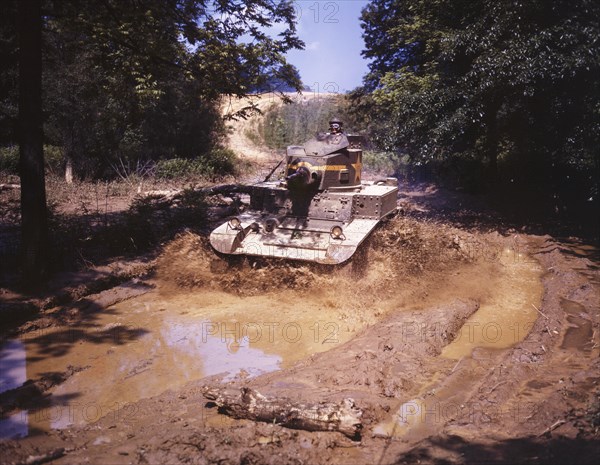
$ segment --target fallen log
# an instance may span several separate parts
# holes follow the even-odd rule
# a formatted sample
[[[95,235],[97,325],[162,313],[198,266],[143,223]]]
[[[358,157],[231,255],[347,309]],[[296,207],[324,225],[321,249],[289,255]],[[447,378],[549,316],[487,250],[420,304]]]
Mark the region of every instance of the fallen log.
[[[55,460],[64,456],[66,452],[66,448],[59,448],[44,454],[33,456],[35,455],[30,455],[25,461],[17,463],[19,465],[39,465],[51,461]]]
[[[179,189],[177,190],[155,190],[147,191],[142,194],[145,197],[163,198],[170,199],[174,197],[174,196],[181,195],[183,191],[183,190]]]
[[[353,439],[359,439],[362,428],[361,418],[363,413],[354,403],[353,399],[347,398],[338,403],[321,402],[317,404],[299,404],[285,398],[268,398],[256,391],[248,388],[232,389],[209,387],[205,387],[202,392],[205,398],[215,403],[221,413],[225,414],[237,419],[245,419],[273,423],[290,428],[311,431],[337,431]]]
[[[7,189],[5,190],[14,189],[20,189],[21,187],[21,185],[19,184],[15,184],[10,183],[6,184],[0,184],[0,190],[2,190]]]
[[[207,195],[216,195],[220,194],[223,195],[239,193],[244,193],[249,194],[252,190],[252,185],[236,184],[228,184],[226,185],[219,185],[215,186],[196,189],[195,190],[199,191]]]
[[[227,184],[208,187],[194,187],[187,190],[188,191],[198,192],[207,196],[224,195],[222,196],[232,197],[236,194],[248,194],[251,192],[252,186],[239,184]],[[155,199],[161,202],[172,202],[181,198],[187,189],[178,189],[176,190],[154,190],[141,193],[139,195],[145,198]]]

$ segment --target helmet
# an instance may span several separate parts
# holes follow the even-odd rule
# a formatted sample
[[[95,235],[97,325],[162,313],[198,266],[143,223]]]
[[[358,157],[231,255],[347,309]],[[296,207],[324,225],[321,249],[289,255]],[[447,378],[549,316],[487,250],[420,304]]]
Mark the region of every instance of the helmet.
[[[329,126],[331,133],[337,134],[338,133],[342,132],[342,128],[343,124],[338,118],[332,118],[329,122]]]

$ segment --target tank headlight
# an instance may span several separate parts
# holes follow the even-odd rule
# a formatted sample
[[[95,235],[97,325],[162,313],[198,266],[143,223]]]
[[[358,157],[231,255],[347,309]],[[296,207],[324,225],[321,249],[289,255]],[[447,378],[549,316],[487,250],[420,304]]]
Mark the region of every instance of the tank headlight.
[[[333,226],[331,229],[330,234],[333,239],[340,239],[340,240],[344,239],[343,230],[340,226]]]
[[[264,225],[265,230],[267,233],[271,233],[278,227],[279,223],[276,219],[272,218],[269,218],[265,223],[265,227]]]
[[[260,229],[260,227],[259,223],[255,222],[250,225],[251,232],[252,230],[254,233],[258,233]]]
[[[237,230],[241,229],[241,221],[239,220],[240,219],[235,217],[231,219],[230,219],[228,223],[229,227],[232,229]]]

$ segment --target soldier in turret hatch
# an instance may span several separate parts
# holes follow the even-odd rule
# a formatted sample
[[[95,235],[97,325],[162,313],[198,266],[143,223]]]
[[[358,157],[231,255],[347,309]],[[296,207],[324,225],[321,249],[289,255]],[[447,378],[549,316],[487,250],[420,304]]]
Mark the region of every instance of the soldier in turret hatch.
[[[343,133],[343,124],[339,119],[335,118],[333,118],[333,119],[329,121],[329,134],[338,134]]]

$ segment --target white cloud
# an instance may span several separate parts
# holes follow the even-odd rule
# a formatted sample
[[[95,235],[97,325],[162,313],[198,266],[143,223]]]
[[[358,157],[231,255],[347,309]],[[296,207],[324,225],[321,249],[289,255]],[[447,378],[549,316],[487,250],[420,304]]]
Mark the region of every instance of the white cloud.
[[[320,47],[320,42],[316,41],[312,41],[314,42],[307,43],[305,49],[307,51],[314,51],[319,49]]]

